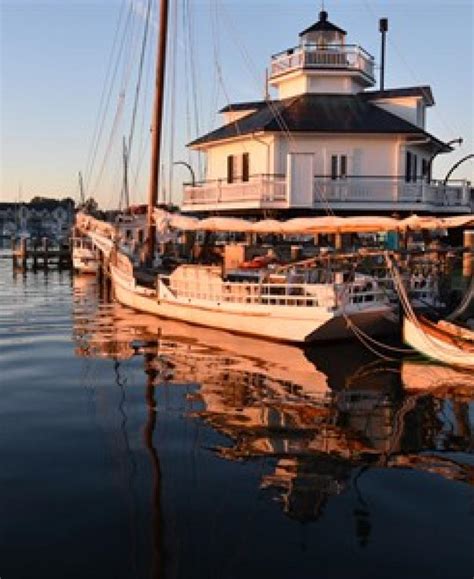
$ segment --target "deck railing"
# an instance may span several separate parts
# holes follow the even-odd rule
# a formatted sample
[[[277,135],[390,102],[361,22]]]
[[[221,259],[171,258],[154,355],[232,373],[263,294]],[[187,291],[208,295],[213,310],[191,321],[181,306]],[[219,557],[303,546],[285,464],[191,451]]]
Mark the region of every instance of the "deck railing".
[[[324,46],[313,44],[306,44],[286,50],[287,51],[274,55],[271,62],[271,76],[273,77],[293,70],[305,68],[330,69],[342,69],[361,71],[373,80],[374,78],[374,58],[359,46],[355,45],[330,45]]]
[[[186,186],[184,190],[183,205],[189,205],[231,203],[237,203],[249,201],[270,202],[286,201],[286,181],[285,177],[270,175],[255,175],[250,177],[249,181],[240,181],[228,184],[226,180],[219,180],[207,182],[193,186]]]
[[[438,207],[466,208],[470,206],[470,189],[466,181],[450,181],[448,185],[437,181],[427,182],[421,179],[407,183],[403,177],[374,176],[350,177],[339,179],[323,176],[315,176],[313,182],[313,206],[318,207],[333,203],[342,204],[390,204],[412,204],[414,209],[420,204]],[[228,183],[224,180],[211,181],[193,186],[186,186],[184,190],[183,209],[191,209],[196,206],[218,207],[226,205],[229,209],[237,205],[268,208],[286,206],[291,207],[291,197],[289,193],[286,177],[282,175],[254,175],[246,182]]]
[[[174,279],[170,276],[161,275],[160,279],[177,298],[184,299],[209,300],[219,305],[223,303],[287,306],[322,307],[332,310],[338,307],[344,303],[345,307],[356,304],[360,305],[386,301],[386,293],[375,285],[370,288],[365,288],[357,283],[340,286],[336,284],[280,283],[263,283],[233,282],[223,281],[218,278],[201,280],[197,278]]]
[[[454,182],[449,185],[445,185],[441,182],[433,181],[429,183],[421,179],[413,182],[406,182],[403,178],[393,177],[351,177],[335,180],[328,177],[315,177],[314,182],[314,205],[325,202],[366,203],[392,203],[397,204],[401,203],[426,204],[436,206],[446,206],[453,207],[468,206],[470,202],[468,184],[464,181]]]

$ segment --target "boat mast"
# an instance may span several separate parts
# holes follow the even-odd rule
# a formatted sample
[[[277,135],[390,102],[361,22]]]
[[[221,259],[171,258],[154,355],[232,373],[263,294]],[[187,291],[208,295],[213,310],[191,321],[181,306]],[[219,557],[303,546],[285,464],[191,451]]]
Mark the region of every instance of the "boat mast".
[[[156,228],[153,218],[153,212],[157,203],[158,193],[161,140],[164,93],[164,83],[165,77],[166,55],[168,12],[168,0],[161,0],[160,5],[160,22],[159,33],[157,43],[157,58],[155,84],[155,93],[152,126],[151,127],[151,137],[152,141],[151,150],[151,160],[147,218],[147,236],[145,252],[145,262],[150,265],[154,257]]]

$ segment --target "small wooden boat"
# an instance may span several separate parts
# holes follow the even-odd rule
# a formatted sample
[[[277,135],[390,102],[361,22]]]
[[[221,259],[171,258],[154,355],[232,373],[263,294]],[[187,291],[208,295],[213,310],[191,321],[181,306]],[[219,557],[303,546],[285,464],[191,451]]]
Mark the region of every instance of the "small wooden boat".
[[[406,343],[426,357],[454,366],[466,368],[474,368],[474,331],[446,322],[434,323],[422,317],[404,317],[403,336]]]

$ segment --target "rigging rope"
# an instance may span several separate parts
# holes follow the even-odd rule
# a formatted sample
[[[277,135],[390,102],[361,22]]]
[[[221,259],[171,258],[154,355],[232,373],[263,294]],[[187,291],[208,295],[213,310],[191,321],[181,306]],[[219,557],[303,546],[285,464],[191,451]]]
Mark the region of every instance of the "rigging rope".
[[[113,147],[116,142],[116,135],[124,112],[127,89],[133,72],[134,56],[136,45],[138,39],[134,37],[135,23],[133,18],[131,24],[124,32],[124,40],[127,39],[128,51],[128,58],[124,59],[123,63],[122,78],[115,115],[112,124],[107,145],[100,168],[93,187],[93,193],[97,190],[102,180],[107,163]],[[110,192],[110,196],[115,195],[115,185]],[[133,13],[133,3],[131,8]],[[116,177],[116,172],[112,175]]]
[[[422,338],[428,346],[434,350],[439,352],[440,356],[447,354],[451,357],[459,356],[460,360],[466,357],[466,352],[456,350],[454,345],[450,346],[441,343],[433,338],[423,330],[419,321],[414,312],[410,302],[402,279],[398,270],[390,256],[386,253],[385,257],[392,274],[399,297],[405,314],[408,319],[418,330]]]
[[[122,23],[122,20],[127,2],[123,0],[116,27],[108,64],[101,95],[94,128],[93,135],[90,146],[84,174],[85,178],[85,188],[86,192],[88,189],[96,159],[98,149],[105,123],[107,111],[109,107],[112,92],[120,61],[120,56],[123,49],[124,41],[124,36],[119,49],[111,78],[109,79],[112,69],[113,58],[116,48]],[[131,14],[132,7],[130,7],[125,25],[125,29],[127,27]],[[108,82],[110,82],[109,90],[107,91]]]
[[[152,0],[148,0],[142,42],[139,65],[139,69],[136,87],[135,96],[132,114],[131,125],[128,143],[128,154],[131,155],[135,126],[138,105],[140,94],[141,85],[147,41],[149,29],[151,8]]]

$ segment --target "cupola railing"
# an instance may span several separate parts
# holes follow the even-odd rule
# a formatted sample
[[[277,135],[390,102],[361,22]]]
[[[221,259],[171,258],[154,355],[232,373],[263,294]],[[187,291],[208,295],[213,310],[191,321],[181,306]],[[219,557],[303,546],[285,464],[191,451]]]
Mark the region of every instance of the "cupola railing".
[[[374,57],[359,46],[355,45],[325,45],[304,43],[306,44],[291,48],[285,51],[272,56],[271,65],[271,77],[275,77],[293,70],[304,69],[350,70],[360,72],[367,76],[371,81],[375,81],[374,74],[374,68],[375,64]]]

